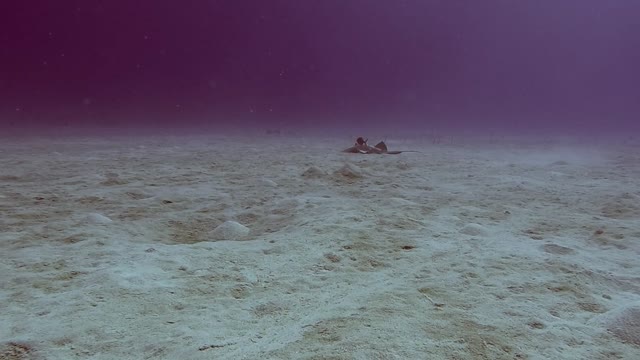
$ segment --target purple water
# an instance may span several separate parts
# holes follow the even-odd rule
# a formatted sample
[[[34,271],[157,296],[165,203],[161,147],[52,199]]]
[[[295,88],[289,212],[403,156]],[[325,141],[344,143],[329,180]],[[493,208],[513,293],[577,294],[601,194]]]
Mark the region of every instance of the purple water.
[[[373,127],[412,130],[481,130],[518,132],[589,133],[638,131],[640,109],[640,24],[637,20],[640,4],[633,0],[568,0],[560,1],[458,0],[315,0],[218,0],[179,2],[161,1],[37,1],[3,4],[0,37],[0,129],[90,128],[139,129],[215,127],[348,129],[364,132]]]

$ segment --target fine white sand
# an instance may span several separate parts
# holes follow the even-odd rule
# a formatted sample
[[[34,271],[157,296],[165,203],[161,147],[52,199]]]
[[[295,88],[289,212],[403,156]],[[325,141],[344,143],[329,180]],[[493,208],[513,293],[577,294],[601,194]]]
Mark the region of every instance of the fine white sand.
[[[274,135],[246,136],[31,137],[3,138],[0,143],[0,359],[21,359],[640,359],[640,153],[637,141],[625,139],[606,141],[496,137],[390,138],[389,149],[410,149],[424,152],[395,155],[357,155],[338,152],[353,144],[353,137],[316,138]]]

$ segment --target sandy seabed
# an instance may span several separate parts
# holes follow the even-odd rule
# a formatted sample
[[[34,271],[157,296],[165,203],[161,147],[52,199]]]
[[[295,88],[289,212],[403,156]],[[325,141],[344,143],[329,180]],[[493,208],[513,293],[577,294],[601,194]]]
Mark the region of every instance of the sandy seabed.
[[[39,137],[3,138],[0,143],[0,359],[528,359],[640,359],[640,143],[636,140],[573,140],[545,138],[391,138],[389,148],[422,151],[397,155],[358,155],[339,152],[353,143],[352,137],[324,138],[265,135],[248,138],[236,136]]]

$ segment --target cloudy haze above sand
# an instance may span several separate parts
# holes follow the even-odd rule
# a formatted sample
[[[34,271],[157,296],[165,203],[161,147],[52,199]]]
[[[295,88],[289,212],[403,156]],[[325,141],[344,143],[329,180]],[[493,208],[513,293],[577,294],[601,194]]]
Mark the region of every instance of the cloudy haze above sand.
[[[330,127],[348,124],[354,128],[390,122],[401,128],[487,128],[516,130],[589,131],[637,129],[640,98],[640,81],[637,13],[640,5],[632,0],[602,1],[463,1],[370,1],[362,0],[284,1],[191,1],[187,3],[164,1],[73,1],[53,2],[41,0],[3,4],[0,92],[0,119],[3,127],[85,126],[152,127],[165,126],[238,125],[255,127],[294,126]]]

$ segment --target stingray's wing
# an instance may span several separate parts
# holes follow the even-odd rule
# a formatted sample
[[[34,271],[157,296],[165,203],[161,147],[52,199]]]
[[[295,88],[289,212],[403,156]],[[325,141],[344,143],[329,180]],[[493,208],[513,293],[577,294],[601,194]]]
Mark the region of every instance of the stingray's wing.
[[[358,151],[357,147],[354,146],[343,150],[342,152],[349,153],[359,153],[359,149]]]
[[[343,150],[342,152],[349,153],[356,153],[363,154],[367,154],[370,152],[361,149],[356,146],[354,146]]]
[[[418,151],[407,150],[403,151],[388,151],[386,144],[382,141],[375,145],[376,146],[374,147],[381,151],[375,153],[394,154],[399,154],[407,152],[420,152]]]
[[[369,147],[366,151],[367,154],[381,154],[386,153],[386,150],[381,149],[377,147]]]
[[[388,149],[386,145],[383,141],[382,141],[375,145],[375,149],[376,148],[380,149],[383,153],[385,153],[389,150]]]

